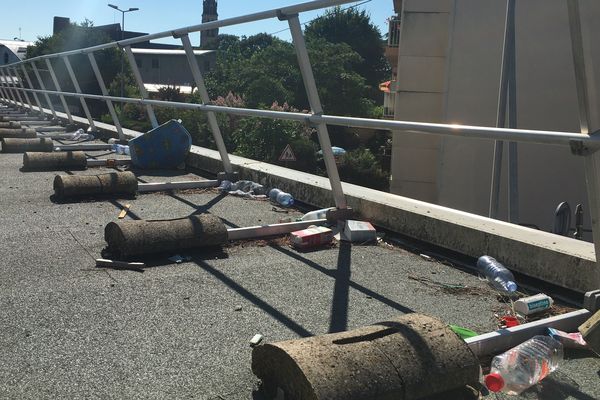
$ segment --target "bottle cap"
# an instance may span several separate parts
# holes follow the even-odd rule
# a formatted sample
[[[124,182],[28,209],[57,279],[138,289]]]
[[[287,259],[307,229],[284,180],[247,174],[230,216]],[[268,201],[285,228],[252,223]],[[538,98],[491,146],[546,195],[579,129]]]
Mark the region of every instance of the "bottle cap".
[[[507,291],[513,293],[511,292],[515,292],[517,290],[517,286],[515,282],[513,281],[507,281],[505,286]]]
[[[496,373],[492,373],[485,376],[484,381],[487,388],[492,392],[497,392],[501,391],[505,384],[504,380],[500,374]]]

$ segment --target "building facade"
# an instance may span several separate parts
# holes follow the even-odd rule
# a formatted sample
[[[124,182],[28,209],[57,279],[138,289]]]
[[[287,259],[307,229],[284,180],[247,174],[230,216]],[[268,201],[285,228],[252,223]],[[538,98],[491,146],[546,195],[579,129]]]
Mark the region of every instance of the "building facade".
[[[217,4],[217,0],[203,0],[203,4],[202,23],[218,20]],[[211,45],[214,40],[218,35],[219,30],[217,29],[208,30],[200,32],[200,47],[204,49]]]
[[[395,118],[401,120],[495,126],[496,120],[506,5],[506,1],[484,0],[403,0],[401,17],[402,21],[398,54]],[[567,6],[563,0],[531,0],[516,3],[516,95],[518,128],[578,132],[579,128],[577,101]],[[488,215],[493,156],[493,140],[468,139],[396,132],[393,136],[391,192],[481,215]],[[520,211],[517,223],[552,231],[556,207],[565,200],[572,206],[583,204],[585,227],[590,225],[583,158],[571,154],[569,148],[529,144],[518,144],[518,207]],[[588,78],[587,87],[591,100],[592,132],[600,128],[597,103],[600,93],[600,48],[594,45],[594,38],[600,36],[600,27],[593,22],[600,14],[600,3],[592,0],[581,0],[580,4],[583,36]],[[501,187],[500,218],[507,219],[507,162],[504,158]]]

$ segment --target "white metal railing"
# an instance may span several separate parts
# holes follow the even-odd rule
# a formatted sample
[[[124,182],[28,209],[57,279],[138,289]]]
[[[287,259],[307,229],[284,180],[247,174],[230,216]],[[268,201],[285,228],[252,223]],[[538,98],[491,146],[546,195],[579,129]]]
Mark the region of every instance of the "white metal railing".
[[[38,95],[42,95],[55,118],[56,112],[50,97],[58,98],[70,121],[72,117],[65,102],[66,97],[78,98],[92,129],[95,125],[86,104],[86,98],[105,101],[120,138],[124,138],[120,122],[112,102],[131,103],[145,106],[152,125],[158,126],[153,107],[164,107],[190,109],[207,113],[210,128],[226,172],[231,174],[232,168],[216,118],[215,113],[289,120],[303,122],[316,128],[336,206],[342,209],[347,207],[331,146],[327,125],[381,129],[431,135],[441,135],[502,141],[570,146],[573,152],[584,157],[593,233],[596,254],[600,254],[599,216],[600,210],[600,136],[590,135],[587,131],[588,122],[582,122],[582,132],[547,131],[405,121],[372,119],[327,115],[323,113],[298,16],[302,12],[353,2],[352,0],[319,0],[228,19],[214,21],[173,30],[61,53],[40,56],[0,67],[0,97],[5,103],[42,112],[42,104]],[[210,100],[188,36],[189,33],[218,28],[275,17],[288,22],[311,110],[308,114],[292,112],[227,107],[208,104]],[[203,104],[182,103],[149,99],[131,51],[131,45],[141,42],[173,36],[181,40],[191,70]],[[109,95],[93,53],[110,48],[121,48],[125,53],[140,90],[141,98],[128,98]],[[578,86],[580,114],[587,121],[587,101],[585,97],[585,72],[579,30],[578,9],[574,11],[573,4],[578,0],[569,0],[576,79]],[[101,95],[82,93],[77,81],[76,72],[70,67],[69,56],[86,54],[101,90]],[[62,60],[75,92],[62,91],[50,61]],[[43,60],[52,78],[54,90],[45,87],[36,64]],[[30,66],[41,89],[35,89],[26,66]],[[502,80],[508,79],[508,75],[503,74]],[[12,76],[21,77],[13,82]]]

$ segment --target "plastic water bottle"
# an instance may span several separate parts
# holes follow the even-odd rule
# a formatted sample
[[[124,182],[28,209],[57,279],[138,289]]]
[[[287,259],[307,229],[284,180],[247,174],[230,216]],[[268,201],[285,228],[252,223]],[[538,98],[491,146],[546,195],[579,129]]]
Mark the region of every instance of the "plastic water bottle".
[[[307,221],[321,219],[326,219],[327,217],[327,212],[335,209],[335,207],[332,207],[328,208],[320,209],[312,211],[311,211],[303,215],[300,219],[303,221]]]
[[[515,292],[517,288],[513,274],[505,267],[494,258],[486,255],[479,257],[477,263],[477,267],[482,275],[483,274],[491,285],[493,287],[497,290],[510,293]]]
[[[538,335],[498,356],[494,357],[491,366],[491,372],[484,380],[487,388],[493,392],[503,392],[512,395],[517,395],[543,379],[557,368],[563,356],[563,348],[560,342],[548,336]]]
[[[294,204],[294,200],[291,194],[284,192],[279,189],[275,188],[274,188],[269,191],[268,195],[271,201],[279,204],[280,205],[284,207],[288,207]]]
[[[117,144],[118,143],[113,143],[111,147],[111,148],[116,154],[125,155],[130,155],[130,153],[129,146],[125,145]]]
[[[232,182],[228,180],[223,180],[218,188],[219,191],[230,191],[232,187]]]

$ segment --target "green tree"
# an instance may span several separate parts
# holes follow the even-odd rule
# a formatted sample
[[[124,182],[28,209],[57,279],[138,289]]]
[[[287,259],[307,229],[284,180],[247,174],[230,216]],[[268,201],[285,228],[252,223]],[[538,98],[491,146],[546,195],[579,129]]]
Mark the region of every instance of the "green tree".
[[[347,43],[361,58],[361,62],[355,65],[355,69],[358,74],[365,78],[366,83],[369,87],[370,97],[374,100],[381,97],[378,88],[380,82],[389,79],[390,73],[390,67],[384,55],[384,46],[381,33],[376,25],[372,23],[370,17],[364,10],[360,11],[354,8],[342,10],[339,6],[328,11],[322,16],[311,21],[306,27],[305,32],[308,41],[316,38],[320,38],[332,43]]]

